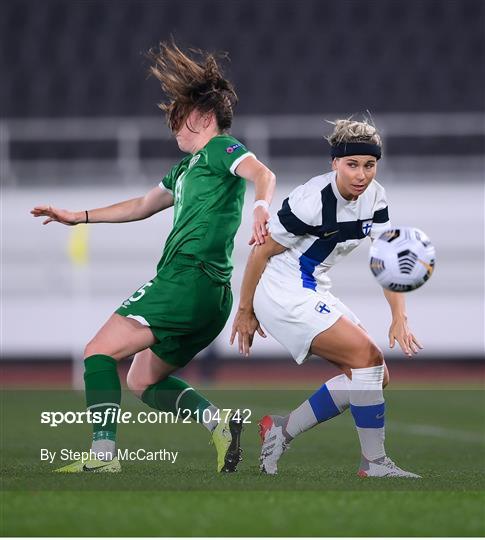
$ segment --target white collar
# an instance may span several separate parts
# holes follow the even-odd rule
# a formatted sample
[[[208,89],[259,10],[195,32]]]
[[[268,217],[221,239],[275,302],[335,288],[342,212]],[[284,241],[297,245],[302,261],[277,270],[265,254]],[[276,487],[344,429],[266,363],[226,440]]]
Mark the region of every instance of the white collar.
[[[356,204],[358,201],[359,197],[356,198],[358,199],[352,200],[348,200],[343,197],[338,188],[336,180],[336,171],[332,171],[332,175],[331,182],[333,192],[335,196],[341,203],[346,205],[349,204]]]

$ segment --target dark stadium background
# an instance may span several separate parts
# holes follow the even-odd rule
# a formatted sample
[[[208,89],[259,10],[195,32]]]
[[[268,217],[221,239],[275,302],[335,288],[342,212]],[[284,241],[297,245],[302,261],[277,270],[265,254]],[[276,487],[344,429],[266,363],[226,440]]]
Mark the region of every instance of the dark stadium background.
[[[110,1],[6,0],[0,6],[2,81],[0,86],[2,182],[2,369],[6,384],[64,384],[70,381],[72,360],[80,356],[83,344],[116,306],[151,275],[171,219],[165,217],[144,225],[90,227],[87,264],[75,265],[66,253],[73,233],[54,224],[44,229],[27,214],[33,204],[50,203],[65,207],[94,207],[147,191],[180,156],[155,105],[161,99],[156,81],[147,78],[146,50],[172,35],[180,46],[228,52],[231,60],[225,71],[235,84],[240,98],[233,131],[274,168],[280,184],[274,207],[293,187],[328,167],[327,149],[322,137],[330,129],[324,120],[369,112],[385,135],[385,159],[381,167],[383,182],[395,194],[398,223],[419,225],[429,233],[438,248],[437,273],[426,287],[410,296],[409,318],[417,335],[427,346],[418,359],[407,361],[395,352],[389,356],[395,376],[421,380],[483,376],[483,250],[484,54],[485,5],[481,0],[363,1],[274,0],[218,1]],[[212,382],[260,380],[323,380],[329,368],[316,360],[299,369],[275,343],[255,345],[254,359],[241,361],[227,345],[227,329],[217,344],[190,367],[188,377]],[[362,318],[386,353],[387,308],[365,267],[365,249],[340,274],[336,268],[336,291]],[[235,253],[234,296],[248,252],[246,244],[251,216],[246,212]]]

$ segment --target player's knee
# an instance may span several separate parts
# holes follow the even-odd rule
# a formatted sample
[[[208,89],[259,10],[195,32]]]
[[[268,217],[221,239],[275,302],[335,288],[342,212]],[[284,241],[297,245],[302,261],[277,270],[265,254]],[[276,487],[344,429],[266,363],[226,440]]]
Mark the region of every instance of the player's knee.
[[[390,378],[389,376],[389,372],[387,366],[384,367],[384,371],[383,388],[385,388],[389,383]]]
[[[384,362],[384,356],[380,348],[375,345],[374,344],[371,348],[370,355],[370,366],[368,367],[375,366],[381,366]]]
[[[119,350],[115,349],[111,346],[99,339],[95,337],[85,346],[84,353],[84,357],[85,359],[91,356],[96,355],[104,355],[112,357],[116,360],[120,360],[123,356]]]
[[[127,385],[130,391],[132,391],[137,397],[141,397],[143,393],[150,384],[145,382],[138,376],[134,370],[130,369],[127,375]]]
[[[364,368],[379,366],[384,363],[384,357],[382,352],[379,347],[372,343],[370,343],[366,350],[365,354],[362,355],[361,362],[359,367]]]
[[[97,349],[97,344],[95,339],[93,339],[85,346],[84,353],[84,357],[85,359],[96,354],[99,354],[99,351]]]

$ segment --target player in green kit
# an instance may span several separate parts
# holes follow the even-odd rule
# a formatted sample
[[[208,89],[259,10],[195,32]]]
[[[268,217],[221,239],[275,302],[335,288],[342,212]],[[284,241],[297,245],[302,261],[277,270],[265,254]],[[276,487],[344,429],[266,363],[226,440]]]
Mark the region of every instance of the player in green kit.
[[[173,373],[211,343],[223,329],[232,308],[232,296],[230,284],[234,238],[241,221],[246,179],[255,182],[255,195],[253,233],[250,243],[264,244],[269,204],[273,195],[275,175],[238,141],[228,134],[237,98],[233,86],[222,75],[213,55],[199,51],[199,59],[184,53],[175,45],[162,43],[159,50],[150,52],[151,72],[159,81],[169,101],[161,106],[180,149],[188,155],[167,174],[159,184],[144,196],[94,210],[73,212],[42,205],[31,210],[34,216],[47,216],[44,224],[55,221],[68,225],[105,222],[114,223],[144,219],[174,205],[174,222],[154,277],[125,300],[85,348],[85,379],[87,410],[102,415],[119,409],[122,396],[116,361],[135,354],[127,379],[128,387],[152,408],[176,414],[179,410],[190,411],[192,417],[210,430],[217,452],[217,471],[234,472],[240,459],[240,420],[222,411]],[[116,450],[116,422],[104,422],[104,417],[102,422],[93,423],[93,438],[89,460],[76,462],[61,468],[57,472],[117,472],[121,470]]]

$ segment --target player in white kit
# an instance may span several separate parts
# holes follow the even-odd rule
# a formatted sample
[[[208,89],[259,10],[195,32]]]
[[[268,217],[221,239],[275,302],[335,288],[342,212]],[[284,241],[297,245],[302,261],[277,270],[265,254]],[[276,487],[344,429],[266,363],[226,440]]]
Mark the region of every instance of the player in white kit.
[[[239,308],[232,328],[231,345],[237,334],[240,353],[248,355],[256,331],[265,338],[261,325],[289,351],[297,363],[302,364],[312,353],[339,366],[344,373],[331,379],[286,417],[267,415],[260,422],[261,449],[260,466],[262,473],[276,474],[278,461],[292,439],[316,425],[340,414],[350,408],[360,440],[362,457],[358,474],[362,477],[420,477],[401,469],[386,455],[384,447],[384,408],[383,387],[388,383],[388,371],[381,351],[365,331],[354,313],[330,292],[331,283],[327,273],[330,268],[359,245],[366,237],[375,238],[390,226],[385,190],[375,179],[377,163],[381,156],[381,139],[374,126],[364,121],[338,120],[329,139],[333,171],[313,178],[293,191],[269,222],[270,235],[264,245],[255,247],[249,257],[242,284]],[[403,294],[383,290],[393,315],[389,335],[391,349],[397,341],[406,355],[416,354],[421,346],[408,327]]]

